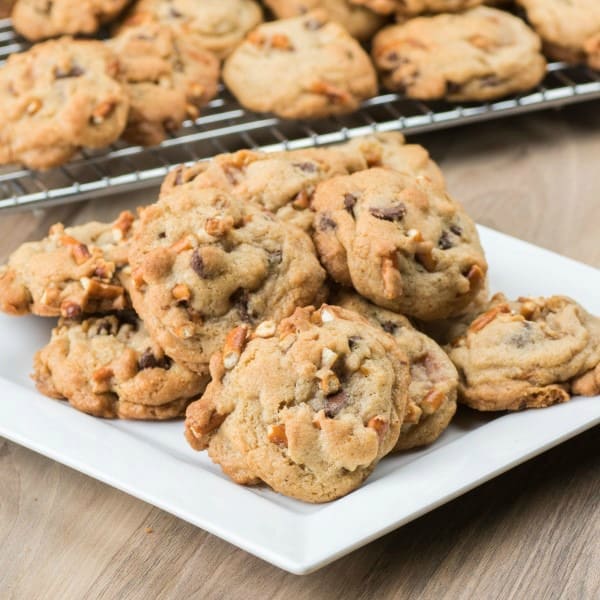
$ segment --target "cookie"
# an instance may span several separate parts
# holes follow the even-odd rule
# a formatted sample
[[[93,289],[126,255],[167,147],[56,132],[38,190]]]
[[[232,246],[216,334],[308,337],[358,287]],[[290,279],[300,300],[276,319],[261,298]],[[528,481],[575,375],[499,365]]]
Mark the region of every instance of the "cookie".
[[[130,0],[85,0],[77,2],[73,0],[17,0],[12,11],[12,24],[15,30],[30,41],[38,41],[43,39],[65,35],[93,35],[104,24],[115,18]]]
[[[35,355],[33,377],[39,390],[50,397],[68,400],[71,405],[81,411],[98,417],[153,420],[167,419],[182,416],[192,398],[202,393],[208,381],[208,375],[197,374],[170,359],[151,339],[140,320],[132,312],[88,318],[82,321],[61,320],[53,331],[50,343]]]
[[[541,45],[539,37],[520,19],[504,11],[482,6],[457,14],[446,14],[429,17],[419,17],[385,28],[376,35],[373,41],[372,56],[387,89],[404,92],[410,98],[426,100],[446,99],[453,102],[472,101],[485,101],[528,90],[539,84],[545,76],[546,62],[540,51]]]
[[[0,164],[19,163],[34,169],[45,169],[65,163],[80,147],[103,147],[116,140],[125,128],[130,98],[118,78],[118,65],[115,55],[100,41],[75,41],[68,37],[35,45],[26,52],[11,55],[0,70]]]
[[[348,0],[354,4],[366,7],[377,13],[387,15],[395,12],[398,18],[402,18],[408,16],[413,16],[425,13],[446,13],[462,11],[469,8],[482,4],[483,0]]]
[[[566,2],[562,0],[517,0],[525,10],[529,21],[535,30],[542,37],[545,52],[554,59],[574,63],[587,61],[592,68],[600,69],[600,3],[595,0],[570,0]]]
[[[376,165],[385,166],[401,172],[425,175],[442,187],[444,182],[441,172],[423,147],[415,144],[405,144],[403,134],[392,132],[359,138],[343,144],[302,150],[268,153],[244,150],[231,154],[217,155],[209,161],[198,162],[190,166],[182,165],[173,170],[165,179],[161,188],[161,195],[183,187],[217,187],[227,191],[240,199],[258,204],[275,214],[278,218],[292,223],[307,231],[311,229],[314,215],[309,209],[316,185],[336,175],[349,174]]]
[[[340,145],[340,149],[346,148],[346,151],[358,150],[365,159],[368,167],[385,167],[409,175],[424,176],[437,186],[445,188],[445,180],[439,167],[431,158],[427,150],[419,144],[407,144],[403,135],[398,132],[384,132],[356,138],[344,145]]]
[[[262,21],[262,12],[260,6],[252,0],[138,0],[131,9],[120,28],[125,28],[138,25],[148,20],[162,23],[170,26],[182,35],[193,34],[201,46],[221,59],[225,58],[243,39],[246,34]]]
[[[374,95],[377,91],[376,75],[370,60],[358,42],[348,34],[342,26],[333,22],[326,22],[326,14],[321,11],[315,11],[303,16],[263,24],[250,33],[242,44],[233,52],[224,65],[223,78],[232,93],[243,106],[256,112],[271,112],[283,118],[315,118],[352,112],[358,108],[362,100]]]
[[[135,217],[129,212],[123,212],[114,223],[93,222],[65,229],[60,223],[51,227],[47,238],[37,242],[26,242],[10,256],[6,265],[0,267],[0,310],[15,315],[22,315],[31,312],[39,316],[76,318],[84,314],[125,309],[130,304],[120,279],[120,271],[128,264],[127,248]]]
[[[156,145],[170,133],[178,129],[187,117],[194,119],[198,117],[200,108],[216,95],[220,65],[215,56],[203,48],[196,35],[185,32],[176,32],[169,26],[149,21],[138,26],[123,29],[120,35],[107,42],[119,58],[121,70],[131,102],[126,128],[122,136],[133,144]]]
[[[209,456],[235,481],[242,484],[266,483],[279,493],[309,502],[324,502],[343,496],[359,486],[370,474],[379,460],[392,450],[397,441],[405,409],[409,376],[407,359],[391,338],[351,311],[324,305],[319,311],[312,308],[297,309],[293,316],[282,321],[276,330],[274,322],[262,322],[253,333],[243,326],[233,329],[224,348],[211,359],[212,380],[201,399],[189,406],[186,416],[186,436],[191,446],[198,450],[208,449]]]
[[[302,15],[316,9],[321,9],[325,11],[330,19],[340,24],[354,37],[360,40],[368,40],[385,23],[383,18],[367,8],[354,4],[349,0],[265,0],[265,4],[269,7],[277,19],[285,19]]]
[[[376,304],[403,314],[425,320],[441,319],[459,314],[476,297],[484,283],[487,266],[475,225],[458,203],[449,197],[447,193],[424,177],[406,175],[388,169],[373,168],[346,176],[335,177],[319,185],[312,204],[315,211],[314,240],[322,262],[334,280],[357,291]]]
[[[436,440],[447,427],[456,411],[458,376],[456,369],[442,348],[430,338],[413,327],[409,320],[404,316],[371,304],[354,292],[338,291],[331,297],[329,301],[346,309],[354,311],[366,318],[373,324],[393,337],[399,347],[408,357],[410,368],[410,383],[408,391],[408,401],[399,439],[394,448],[395,451],[405,450],[430,444]]]
[[[545,407],[569,400],[569,393],[584,395],[600,394],[600,319],[591,315],[570,298],[559,296],[544,298],[521,298],[511,303],[500,293],[493,298],[486,311],[479,314],[471,323],[465,334],[448,346],[447,351],[459,372],[459,401],[480,411],[518,410]]]
[[[305,230],[312,228],[313,214],[309,209],[310,201],[318,183],[339,174],[343,174],[367,167],[363,155],[357,151],[345,153],[327,147],[286,152],[268,153],[245,150],[230,154],[217,155],[209,161],[198,163],[189,167],[181,166],[170,173],[161,187],[161,195],[191,187],[197,189],[217,187],[244,201],[251,202],[272,212],[280,219],[296,225]]]
[[[290,315],[296,306],[303,306],[322,299],[325,274],[316,257],[313,245],[308,235],[293,225],[278,221],[269,213],[215,188],[189,189],[162,198],[158,203],[144,209],[130,251],[133,283],[132,298],[136,311],[140,314],[152,336],[171,357],[195,370],[201,371],[206,368],[211,355],[221,347],[228,331],[241,323],[252,324],[267,319],[278,320]]]

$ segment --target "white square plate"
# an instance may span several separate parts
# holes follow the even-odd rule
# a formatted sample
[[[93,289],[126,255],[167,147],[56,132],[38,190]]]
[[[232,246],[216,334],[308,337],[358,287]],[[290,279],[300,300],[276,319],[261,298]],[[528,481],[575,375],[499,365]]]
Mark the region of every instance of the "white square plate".
[[[301,574],[311,572],[471,489],[493,477],[600,422],[600,398],[579,398],[558,406],[495,417],[462,410],[438,442],[428,448],[385,458],[363,487],[343,498],[325,505],[309,505],[280,496],[264,488],[246,488],[230,482],[204,453],[193,452],[184,441],[182,422],[155,423],[106,421],[85,415],[60,402],[49,400],[36,392],[29,376],[34,352],[46,343],[53,322],[33,317],[18,319],[0,316],[0,434],[12,440],[166,510],[290,572]],[[483,227],[479,228],[489,261],[492,291],[503,290],[508,296],[565,294],[573,297],[594,313],[600,314],[600,271]]]

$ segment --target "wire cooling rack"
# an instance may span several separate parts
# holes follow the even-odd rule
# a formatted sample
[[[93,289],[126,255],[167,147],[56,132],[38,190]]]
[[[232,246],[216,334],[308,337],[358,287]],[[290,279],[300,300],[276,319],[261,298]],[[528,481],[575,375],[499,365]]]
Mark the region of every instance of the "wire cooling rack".
[[[202,115],[194,121],[186,121],[180,130],[158,146],[147,148],[118,143],[100,151],[84,151],[62,167],[43,172],[11,167],[0,167],[0,211],[40,208],[158,185],[173,165],[200,160],[221,152],[229,152],[244,148],[261,148],[269,151],[302,148],[338,142],[370,133],[397,130],[406,133],[423,132],[600,98],[600,74],[584,66],[574,67],[559,63],[550,63],[544,83],[530,93],[490,103],[457,106],[442,102],[426,103],[407,99],[395,93],[383,93],[365,102],[357,112],[347,116],[310,121],[285,121],[271,115],[257,114],[243,109],[225,89],[221,89],[218,97],[203,109]],[[22,50],[25,46],[15,36],[8,19],[0,19],[0,63],[11,53]]]

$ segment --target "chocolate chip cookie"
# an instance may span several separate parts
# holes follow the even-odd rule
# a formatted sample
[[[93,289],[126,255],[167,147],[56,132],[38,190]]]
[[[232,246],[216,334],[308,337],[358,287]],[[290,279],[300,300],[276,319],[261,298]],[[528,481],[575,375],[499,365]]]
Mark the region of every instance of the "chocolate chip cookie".
[[[135,26],[149,20],[169,25],[181,34],[193,34],[200,45],[221,59],[225,58],[243,39],[246,34],[262,21],[262,12],[260,6],[252,0],[138,0],[131,9],[121,27]]]
[[[352,311],[324,305],[319,311],[311,307],[298,310],[276,328],[274,322],[263,322],[253,332],[243,325],[231,331],[224,348],[211,359],[211,382],[200,400],[190,405],[186,415],[186,438],[196,450],[208,449],[209,456],[237,483],[254,484],[263,481],[280,493],[309,502],[324,502],[343,496],[359,486],[370,474],[379,460],[392,450],[398,439],[406,402],[409,377],[407,359],[391,338]]]
[[[397,451],[427,445],[435,441],[447,427],[456,411],[458,376],[456,369],[444,351],[433,340],[414,328],[407,318],[397,313],[375,306],[353,292],[339,290],[330,297],[330,302],[356,312],[393,337],[399,347],[407,355],[410,366],[410,381],[407,406],[399,438],[394,448]]]
[[[208,381],[208,375],[196,374],[170,359],[149,336],[140,320],[132,313],[121,313],[77,321],[61,320],[53,331],[50,343],[36,354],[33,377],[39,390],[50,397],[67,400],[78,410],[98,417],[154,420],[167,419],[182,416],[191,399],[203,391]]]
[[[445,99],[454,102],[491,100],[510,94],[528,90],[540,83],[546,73],[546,61],[540,52],[541,42],[538,36],[520,19],[504,11],[481,6],[462,13],[413,18],[403,23],[385,28],[376,35],[373,42],[372,56],[387,89],[404,92],[408,97],[426,100]]]
[[[339,23],[354,37],[360,40],[367,40],[385,23],[383,18],[367,8],[354,4],[349,0],[265,0],[265,4],[271,9],[277,19],[284,19],[302,15],[316,9],[323,9],[331,20]]]
[[[35,45],[26,52],[11,55],[4,66],[0,67],[0,163],[21,163],[33,169],[44,169],[65,163],[80,147],[103,147],[115,141],[125,128],[129,106],[129,95],[118,78],[118,65],[116,57],[101,41],[75,41],[68,37]]]
[[[138,229],[132,242],[130,256],[133,283],[132,298],[134,305],[152,336],[171,357],[195,370],[204,371],[212,353],[221,348],[227,332],[237,325],[257,323],[266,319],[278,320],[290,315],[296,306],[303,306],[322,299],[325,274],[316,257],[313,245],[308,235],[295,226],[276,220],[272,214],[216,188],[186,189],[162,198],[159,202],[142,210]]]
[[[7,264],[0,268],[0,310],[15,315],[22,315],[31,312],[39,316],[76,318],[84,314],[124,309],[130,304],[120,279],[120,271],[128,264],[128,245],[134,222],[134,215],[124,211],[113,223],[90,222],[84,225],[66,228],[59,223],[51,227],[48,237],[40,241],[25,243],[10,256]]]
[[[562,0],[518,0],[519,4],[526,10],[527,17],[535,30],[542,37],[545,52],[551,57],[555,59],[574,63],[587,61],[592,68],[600,69],[600,3],[596,0],[570,0],[566,2]]]
[[[391,132],[358,138],[346,143],[319,148],[271,153],[244,150],[231,154],[217,155],[209,161],[198,162],[190,166],[182,165],[173,170],[165,179],[161,188],[161,195],[184,187],[217,187],[227,191],[240,199],[256,203],[276,214],[278,218],[293,223],[305,230],[311,229],[314,215],[309,208],[316,187],[319,183],[336,175],[349,174],[375,165],[388,167],[401,172],[427,176],[437,184],[443,186],[444,182],[440,169],[430,158],[426,150],[418,144],[406,144],[401,133]]]
[[[17,0],[12,12],[12,23],[15,30],[31,41],[37,41],[47,38],[65,35],[90,35],[95,33],[101,25],[110,21],[116,17],[130,0]]]
[[[315,212],[314,239],[322,262],[334,280],[357,291],[377,305],[424,320],[440,319],[459,314],[476,296],[484,283],[487,266],[475,226],[459,204],[426,177],[412,176],[381,168],[373,168],[346,176],[336,177],[320,184],[312,201]]]
[[[177,130],[186,117],[194,119],[199,116],[199,108],[216,95],[220,63],[213,54],[205,49],[194,34],[177,32],[168,25],[152,22],[147,22],[135,27],[124,28],[121,34],[107,42],[119,58],[121,70],[131,101],[127,124],[123,137],[132,143],[146,145],[158,144],[171,132]]]
[[[283,118],[315,118],[351,112],[357,109],[361,101],[375,94],[377,90],[376,74],[368,57],[357,41],[339,24],[327,21],[327,15],[321,11],[315,11],[304,16],[266,23],[253,30],[225,62],[223,73],[225,82],[233,94],[244,107],[257,112],[272,112]]]
[[[473,320],[465,334],[448,346],[447,350],[459,373],[459,400],[475,409],[485,411],[515,410],[544,407],[569,400],[570,393],[581,395],[595,395],[600,393],[600,319],[591,315],[570,298],[559,296],[544,298],[521,298],[511,303],[500,293],[494,297],[488,307]]]

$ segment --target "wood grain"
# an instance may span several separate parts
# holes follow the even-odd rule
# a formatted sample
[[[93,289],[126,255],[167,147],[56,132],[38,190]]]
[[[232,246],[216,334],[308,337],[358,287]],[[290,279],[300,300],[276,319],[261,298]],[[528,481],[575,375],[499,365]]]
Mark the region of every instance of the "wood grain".
[[[162,511],[19,446],[0,439],[0,597],[20,599],[118,598],[123,599],[171,598],[246,599],[385,598],[582,599],[600,598],[600,431],[597,427],[313,574],[302,577],[292,576]],[[461,200],[477,221],[600,268],[600,105],[594,104],[426,135],[414,140],[426,144],[443,167],[452,194]],[[124,207],[151,201],[155,192],[145,192],[126,199],[101,199],[96,204],[73,205],[40,213],[0,216],[0,261],[23,240],[39,238],[53,221],[83,222],[92,218],[110,218]]]

